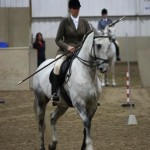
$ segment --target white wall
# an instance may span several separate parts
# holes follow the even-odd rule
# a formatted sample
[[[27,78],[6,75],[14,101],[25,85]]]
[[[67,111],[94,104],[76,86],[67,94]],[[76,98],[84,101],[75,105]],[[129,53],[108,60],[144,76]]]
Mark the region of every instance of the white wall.
[[[112,1],[108,0],[80,0],[81,2],[82,7],[81,11],[81,15],[86,16],[99,16],[101,14],[101,10],[104,8],[107,8],[109,10],[109,14],[112,16],[116,16],[120,15],[118,16],[129,15],[135,15],[137,10],[136,9],[137,1],[139,0],[110,0]]]
[[[127,32],[129,37],[141,37],[150,36],[150,32],[149,28],[150,24],[150,0],[95,0],[80,0],[81,5],[80,16],[84,17],[85,18],[90,22],[92,23],[94,27],[97,27],[98,20],[100,19],[100,15],[101,11],[103,8],[107,8],[109,16],[114,20],[118,19],[122,16],[127,16],[125,20],[120,22],[116,25],[117,31],[117,36],[120,37],[124,37]],[[37,32],[42,32],[44,36],[44,38],[55,38],[58,27],[61,20],[68,15],[68,0],[31,0],[32,4],[32,30],[33,36],[34,38]],[[29,7],[29,4],[30,0],[0,0],[0,7]]]
[[[98,20],[100,19],[101,10],[107,7],[109,16],[114,20],[118,19],[122,16],[127,16],[125,20],[120,22],[116,25],[117,31],[117,36],[120,37],[124,37],[127,33],[129,37],[141,37],[150,36],[150,32],[149,28],[150,22],[150,0],[97,0],[80,0],[81,5],[80,16],[86,18],[88,21],[92,23],[94,27],[97,27]],[[58,27],[60,22],[62,18],[67,16],[68,14],[68,5],[67,0],[36,0],[32,0],[32,30],[33,36],[34,38],[37,32],[42,32],[44,36],[44,38],[55,38]]]
[[[68,3],[67,0],[32,0],[32,16],[35,17],[62,17],[67,16],[68,13],[67,8]]]
[[[52,19],[46,18],[41,19],[39,18],[35,18],[37,19],[33,19],[32,24],[32,31],[33,37],[35,37],[37,32],[41,32],[43,34],[44,38],[54,38],[56,35],[57,31],[61,18],[50,18]]]
[[[146,14],[143,8],[146,6],[149,7],[150,3],[149,0],[108,0],[80,0],[81,6],[81,16],[99,16],[101,11],[101,9],[106,8],[109,10],[109,14],[112,16],[132,15],[142,14]],[[32,4],[33,12],[32,10],[33,16],[34,17],[49,17],[66,16],[68,12],[67,8],[68,6],[68,0],[32,0]]]

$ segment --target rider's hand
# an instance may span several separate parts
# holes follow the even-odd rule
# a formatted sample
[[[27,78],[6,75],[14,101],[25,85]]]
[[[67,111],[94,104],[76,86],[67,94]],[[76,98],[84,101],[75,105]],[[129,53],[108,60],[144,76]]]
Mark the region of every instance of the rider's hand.
[[[68,46],[67,50],[71,52],[74,52],[75,51],[75,47],[71,46]]]

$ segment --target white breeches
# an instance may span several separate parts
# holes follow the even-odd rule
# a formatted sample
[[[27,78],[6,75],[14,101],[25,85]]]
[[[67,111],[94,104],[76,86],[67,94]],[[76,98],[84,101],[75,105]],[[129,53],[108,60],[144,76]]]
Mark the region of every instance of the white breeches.
[[[59,75],[60,68],[62,63],[64,62],[67,57],[65,56],[62,57],[55,62],[54,73],[54,74]],[[60,57],[62,54],[60,54],[56,56],[56,58]]]

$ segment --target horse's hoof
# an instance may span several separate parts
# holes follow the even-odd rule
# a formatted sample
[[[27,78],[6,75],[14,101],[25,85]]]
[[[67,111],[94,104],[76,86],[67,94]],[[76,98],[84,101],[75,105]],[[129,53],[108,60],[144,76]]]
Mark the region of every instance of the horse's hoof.
[[[54,102],[52,102],[53,107],[54,106],[57,106],[58,103]]]
[[[56,150],[56,148],[57,142],[53,142],[53,144],[48,146],[48,149],[51,150]]]
[[[101,84],[103,88],[105,85],[104,83]]]
[[[56,147],[55,146],[49,145],[48,149],[51,150],[56,150]]]
[[[97,103],[97,106],[100,106],[100,103]]]
[[[112,84],[112,87],[116,87],[116,84]]]
[[[111,84],[107,83],[106,82],[106,86],[109,86]]]

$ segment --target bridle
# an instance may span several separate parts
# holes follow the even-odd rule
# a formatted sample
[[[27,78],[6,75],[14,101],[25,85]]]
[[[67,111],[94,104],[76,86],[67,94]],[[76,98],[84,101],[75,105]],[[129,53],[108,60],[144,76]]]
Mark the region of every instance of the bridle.
[[[78,56],[79,53],[81,48],[79,49],[78,50],[75,54],[74,52],[74,55],[80,62],[86,66],[91,67],[89,68],[94,68],[94,69],[101,65],[105,63],[108,63],[109,60],[108,59],[104,59],[96,56],[95,47],[95,43],[94,39],[99,38],[108,38],[108,36],[97,36],[95,37],[94,37],[93,41],[93,45],[91,49],[91,55],[93,52],[94,61],[89,61],[85,60]],[[98,61],[99,60],[101,61]]]

